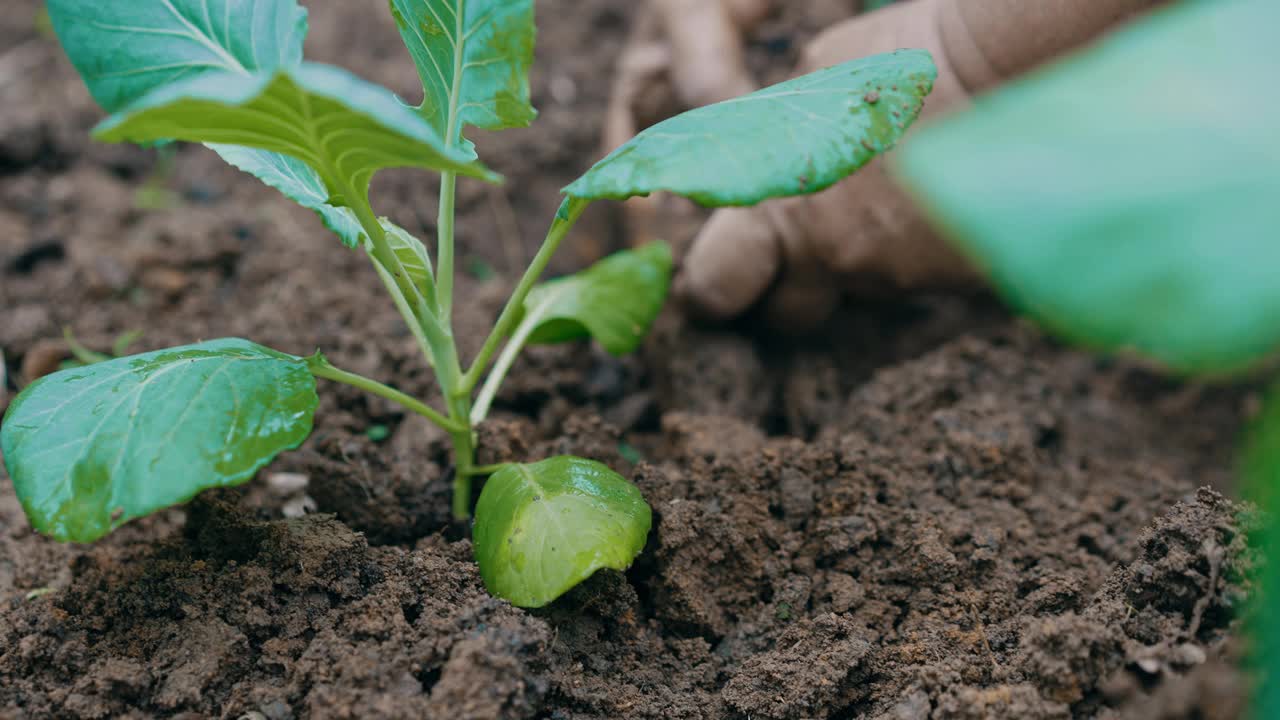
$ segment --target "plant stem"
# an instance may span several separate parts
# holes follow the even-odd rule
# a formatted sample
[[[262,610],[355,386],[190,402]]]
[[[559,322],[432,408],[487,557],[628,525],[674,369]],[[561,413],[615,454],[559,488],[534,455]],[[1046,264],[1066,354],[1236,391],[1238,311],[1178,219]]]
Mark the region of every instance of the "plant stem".
[[[476,466],[471,469],[472,476],[490,475],[494,474],[509,464],[510,463],[499,463],[499,464],[480,466]]]
[[[471,479],[475,448],[473,431],[469,421],[471,388],[463,387],[463,377],[455,348],[452,365],[445,371],[452,374],[448,399],[450,417],[461,429],[451,433],[455,459],[455,471],[452,495],[452,512],[455,519],[461,521],[470,518]],[[442,175],[437,234],[437,262],[436,291],[440,322],[449,330],[452,326],[452,306],[454,279],[456,188],[456,173],[445,171]],[[450,122],[449,138],[453,136],[453,121]]]
[[[413,284],[402,264],[387,240],[385,230],[375,216],[366,196],[359,194],[351,187],[346,191],[350,199],[347,206],[355,213],[360,224],[370,241],[369,253],[382,267],[388,273],[403,297],[407,300],[414,298],[421,298],[421,294]]]
[[[411,310],[412,317],[406,317],[406,322],[414,323],[422,331],[428,350],[428,360],[436,367],[438,380],[446,397],[452,396],[458,386],[461,374],[455,344],[448,326],[442,323],[431,311],[418,289],[412,282],[400,261],[387,241],[385,231],[374,215],[365,195],[357,195],[353,189],[347,188],[348,196],[354,199],[349,204],[370,240],[370,253],[381,270],[386,272]]]
[[[317,377],[335,381],[355,387],[392,401],[411,411],[423,416],[452,434],[463,431],[469,432],[469,428],[464,428],[434,409],[406,394],[382,383],[351,372],[340,369],[334,366],[322,355],[318,353],[307,359],[308,369]]]
[[[456,172],[442,171],[437,230],[437,268],[436,285],[441,320],[448,328],[452,328],[452,296],[454,281],[454,244]],[[464,29],[465,16],[463,3],[459,3],[454,12],[453,72],[447,109],[444,143],[447,149],[451,149],[460,141],[461,127],[460,106],[464,72],[467,66],[464,51],[466,40]],[[471,388],[465,388],[468,395]]]
[[[461,429],[450,433],[455,452],[455,474],[453,483],[452,510],[455,519],[461,521],[470,518],[471,481],[474,459],[474,431],[468,422],[469,412],[469,399],[466,395],[455,397],[450,403],[450,417],[461,425]]]
[[[428,417],[449,432],[455,452],[455,473],[452,508],[455,519],[464,520],[470,516],[471,475],[474,458],[474,436],[469,420],[471,387],[463,387],[463,376],[451,328],[450,311],[452,300],[453,244],[456,174],[445,173],[442,189],[440,222],[438,235],[440,252],[436,296],[440,314],[434,313],[410,278],[387,240],[385,231],[373,212],[366,195],[355,193],[353,188],[348,188],[349,204],[370,240],[370,251],[380,275],[389,286],[397,291],[392,294],[402,312],[409,308],[411,317],[405,319],[421,329],[428,360],[434,366],[436,376],[448,408],[448,418],[397,391],[359,376],[342,376],[343,380],[361,382],[359,386],[402,403],[405,398],[417,405],[405,405],[420,413],[425,410],[431,413]]]
[[[477,396],[470,415],[470,424],[475,425],[485,421],[493,400],[502,383],[539,321],[538,312],[534,311],[527,314],[504,347],[493,368]]]
[[[437,300],[440,310],[440,318],[447,326],[451,326],[451,318],[455,260],[454,259],[455,243],[454,238],[456,198],[456,172],[442,172],[437,231],[437,274],[436,278]]]
[[[561,242],[584,212],[591,201],[568,196],[562,205],[543,243],[507,303],[478,355],[462,379],[460,389],[469,393],[476,385],[502,340],[511,332],[521,313],[525,299],[540,277]]]
[[[400,290],[390,272],[383,267],[377,259],[371,257],[374,268],[379,276],[401,315],[405,321],[424,355],[429,365],[435,367],[434,353],[422,327],[422,323],[418,318],[418,313],[410,306],[409,301]]]

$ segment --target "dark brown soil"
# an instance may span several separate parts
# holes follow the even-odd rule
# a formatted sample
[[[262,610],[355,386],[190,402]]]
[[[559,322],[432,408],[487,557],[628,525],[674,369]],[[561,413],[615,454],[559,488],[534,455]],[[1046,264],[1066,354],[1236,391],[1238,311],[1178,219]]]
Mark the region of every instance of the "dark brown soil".
[[[0,483],[0,717],[9,718],[885,718],[1238,718],[1244,690],[1233,634],[1256,560],[1243,547],[1251,515],[1207,486],[1227,491],[1234,434],[1253,399],[1246,390],[1208,389],[1166,381],[1140,368],[1058,348],[983,299],[927,298],[849,309],[825,341],[805,346],[692,327],[670,310],[641,354],[618,361],[585,344],[535,350],[520,364],[482,435],[484,463],[570,452],[598,458],[629,474],[656,510],[650,544],[631,572],[601,574],[543,612],[522,612],[484,593],[464,530],[448,525],[444,439],[380,401],[327,386],[314,437],[250,484],[132,524],[93,546],[61,546],[31,533],[7,482]],[[0,20],[0,342],[14,389],[58,357],[63,324],[100,349],[126,330],[145,329],[141,349],[238,334],[298,353],[321,347],[339,363],[430,398],[434,385],[361,255],[341,249],[313,219],[196,147],[177,150],[168,172],[146,151],[90,144],[85,133],[99,115],[53,43],[38,32],[37,0],[10,0]],[[634,3],[615,0],[543,0],[535,98],[543,113],[535,128],[482,138],[481,151],[510,181],[499,191],[464,183],[460,224],[466,266],[458,333],[474,346],[557,203],[557,191],[596,157],[600,114]],[[311,57],[341,62],[412,97],[414,73],[380,4],[312,0]],[[758,34],[751,56],[762,74],[782,74],[804,37],[858,3],[796,2]],[[389,173],[377,183],[379,210],[428,237],[433,230],[433,182],[423,174]],[[560,270],[577,266],[622,243],[609,210],[595,211],[558,260]],[[141,187],[172,190],[172,207],[146,211],[137,204]],[[283,472],[306,475],[305,490],[281,491]],[[379,425],[392,431],[384,443],[369,439]]]

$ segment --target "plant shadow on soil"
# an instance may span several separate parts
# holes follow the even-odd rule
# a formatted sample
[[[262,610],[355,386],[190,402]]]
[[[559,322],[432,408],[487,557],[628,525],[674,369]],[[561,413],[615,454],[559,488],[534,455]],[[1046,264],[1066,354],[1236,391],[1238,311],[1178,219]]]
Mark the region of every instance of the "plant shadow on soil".
[[[1244,688],[1234,633],[1256,560],[1243,547],[1252,515],[1208,487],[1229,488],[1232,445],[1251,392],[1174,384],[1135,366],[1064,350],[1002,314],[989,299],[926,298],[849,310],[824,347],[790,348],[691,326],[670,310],[640,355],[616,361],[586,344],[535,349],[520,363],[482,434],[482,463],[575,452],[628,472],[656,511],[650,544],[631,572],[600,574],[545,611],[522,612],[484,593],[464,530],[448,523],[447,440],[380,401],[327,385],[312,440],[265,472],[303,472],[320,513],[285,520],[282,500],[259,481],[129,525],[95,546],[59,546],[30,532],[7,481],[0,483],[0,717],[183,717],[348,718],[1236,718]],[[127,329],[146,329],[146,348],[238,334],[299,354],[320,347],[349,368],[432,398],[433,383],[361,256],[340,249],[312,218],[195,147],[177,151],[172,177],[158,177],[151,154],[91,143],[85,134],[98,114],[53,42],[36,32],[36,0],[16,0],[0,24],[0,342],[15,379],[57,359],[62,324],[99,348]],[[557,190],[595,159],[611,64],[626,37],[630,2],[544,0],[534,98],[544,114],[532,129],[481,138],[481,150],[509,179],[501,190],[463,184],[459,242],[479,277],[490,266],[509,278],[557,205]],[[414,72],[379,6],[312,1],[311,56],[344,64],[413,98]],[[751,59],[761,72],[784,73],[805,35],[849,11],[849,2],[796,3],[757,37]],[[430,238],[434,180],[396,171],[378,181],[379,210]],[[469,279],[460,288],[459,335],[474,344],[501,305],[509,281]],[[557,261],[559,271],[583,265],[617,244],[614,215],[596,211]],[[137,189],[161,181],[176,191],[177,208],[136,210]],[[366,436],[373,424],[393,429],[383,444]]]

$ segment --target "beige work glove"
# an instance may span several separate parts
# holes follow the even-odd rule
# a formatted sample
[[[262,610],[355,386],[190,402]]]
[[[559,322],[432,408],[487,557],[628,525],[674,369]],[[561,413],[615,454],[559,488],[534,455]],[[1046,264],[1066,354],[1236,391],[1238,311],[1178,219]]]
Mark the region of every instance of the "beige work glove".
[[[977,277],[969,265],[937,236],[890,177],[879,158],[837,186],[814,195],[772,201],[753,208],[718,210],[699,233],[677,280],[677,291],[696,312],[724,320],[762,303],[766,322],[776,327],[800,332],[821,325],[845,294],[880,294],[903,290],[977,285]],[[1134,13],[1156,4],[1155,0],[912,0],[845,21],[820,35],[806,48],[798,74],[853,59],[904,47],[930,50],[938,67],[938,80],[922,111],[925,119],[964,106],[972,95],[1082,43]],[[654,29],[641,27],[621,66],[622,79],[607,124],[607,141],[615,144],[636,130],[625,118],[652,111],[662,79],[667,78],[680,105],[698,105],[725,99],[753,89],[743,63],[742,34],[765,14],[764,0],[652,0],[658,19],[653,25],[667,32],[657,40],[642,36]],[[631,216],[644,219],[644,204],[631,207]],[[690,22],[692,12],[703,16],[698,23]]]

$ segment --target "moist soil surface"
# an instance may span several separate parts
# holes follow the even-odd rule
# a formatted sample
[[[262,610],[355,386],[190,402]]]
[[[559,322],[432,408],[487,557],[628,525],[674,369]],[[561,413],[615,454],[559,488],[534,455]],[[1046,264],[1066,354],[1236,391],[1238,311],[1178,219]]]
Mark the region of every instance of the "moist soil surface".
[[[529,613],[487,596],[472,562],[468,531],[448,520],[448,447],[442,435],[384,402],[326,383],[314,437],[249,483],[131,524],[93,546],[61,546],[30,531],[6,478],[0,482],[0,717],[7,718],[806,718],[1235,718],[1242,711],[1236,632],[1255,561],[1244,549],[1252,514],[1228,498],[1234,437],[1255,398],[1247,389],[1210,389],[1168,381],[1139,366],[1062,349],[984,298],[943,297],[848,307],[821,340],[800,343],[693,325],[669,308],[640,354],[617,360],[586,343],[535,349],[517,366],[482,434],[481,463],[572,453],[603,460],[633,479],[655,510],[648,548],[628,573],[601,573],[548,608]],[[100,114],[40,23],[37,0],[10,0],[0,21],[0,341],[12,391],[63,360],[62,326],[99,351],[130,330],[145,330],[133,351],[239,335],[299,354],[321,348],[339,364],[431,399],[437,391],[363,256],[340,247],[312,217],[195,146],[164,154],[91,143],[86,133]],[[478,138],[482,155],[509,180],[503,188],[461,185],[459,335],[472,353],[558,203],[557,191],[598,157],[601,114],[635,3],[618,0],[542,0],[534,97],[543,114],[533,128]],[[311,58],[342,63],[413,98],[416,77],[381,3],[312,0]],[[764,81],[782,77],[806,36],[855,10],[849,2],[796,2],[752,37],[751,61]],[[426,238],[434,234],[434,180],[425,174],[386,172],[375,185],[377,208]],[[595,208],[552,268],[570,271],[624,244],[617,210]],[[676,245],[682,247],[700,214],[676,205]]]

